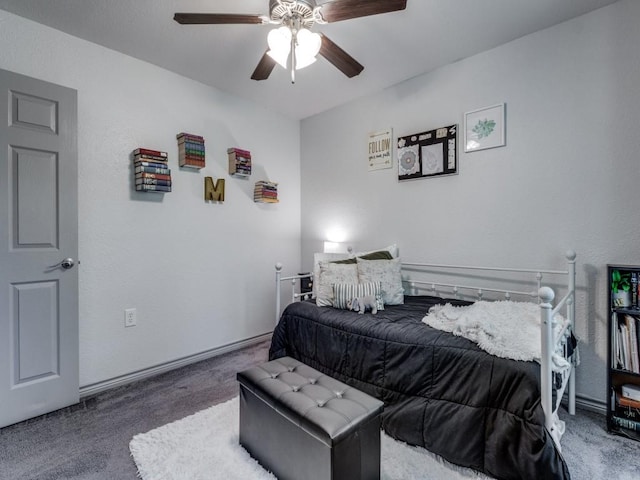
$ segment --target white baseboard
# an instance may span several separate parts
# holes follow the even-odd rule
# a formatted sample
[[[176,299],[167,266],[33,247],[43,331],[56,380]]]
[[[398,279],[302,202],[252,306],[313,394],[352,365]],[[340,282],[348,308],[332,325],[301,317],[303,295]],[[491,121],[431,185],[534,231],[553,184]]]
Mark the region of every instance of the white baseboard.
[[[80,398],[83,399],[132,382],[144,379],[223,354],[228,353],[270,339],[272,334],[267,332],[266,334],[261,335],[219,347],[141,370],[96,383],[80,387]],[[583,395],[576,395],[576,407],[596,413],[606,415],[606,402]],[[566,407],[566,396],[563,401]]]
[[[587,396],[581,395],[576,395],[576,407],[585,410],[589,411],[603,415],[606,415],[606,403],[600,400],[592,398]]]
[[[99,382],[80,387],[80,398],[83,399],[132,382],[144,379],[204,360],[226,353],[231,352],[267,340],[271,338],[272,332],[236,342],[168,362],[144,369]]]

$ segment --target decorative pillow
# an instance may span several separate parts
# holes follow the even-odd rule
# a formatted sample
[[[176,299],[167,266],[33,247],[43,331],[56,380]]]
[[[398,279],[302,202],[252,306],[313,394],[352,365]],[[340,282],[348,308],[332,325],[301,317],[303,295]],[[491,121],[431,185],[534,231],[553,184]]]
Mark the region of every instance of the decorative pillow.
[[[370,254],[375,253],[382,251],[386,251],[390,254],[392,258],[399,258],[399,250],[396,244],[393,244],[386,247],[368,251],[364,252],[357,252],[351,256],[356,257],[365,258],[365,256]]]
[[[361,258],[369,260],[380,260],[384,259],[388,260],[393,258],[390,252],[386,250],[381,250],[383,251],[378,251],[372,252],[365,254],[360,257]],[[353,263],[357,263],[356,257],[352,257],[354,258],[350,258],[343,260],[338,260],[332,262],[334,263],[346,264]]]
[[[313,279],[312,286],[312,298],[317,298],[317,286],[319,283],[320,266],[319,268],[320,261],[321,262],[337,261],[347,259],[351,256],[346,253],[315,253],[314,256]]]
[[[333,301],[333,307],[340,309],[347,309],[347,302],[355,297],[361,297],[369,295],[374,296],[376,300],[376,306],[378,310],[384,310],[384,303],[382,299],[380,282],[368,282],[366,283],[339,283],[333,285],[334,298]]]
[[[360,283],[369,282],[375,282],[379,281],[381,285],[382,297],[385,305],[396,305],[404,303],[404,290],[402,285],[401,268],[400,258],[395,258],[391,260],[368,260],[358,257],[357,262],[358,278]]]
[[[358,272],[356,264],[339,264],[328,262],[319,262],[319,279],[316,283],[317,289],[316,304],[319,306],[333,306],[333,285],[339,283],[358,283]]]

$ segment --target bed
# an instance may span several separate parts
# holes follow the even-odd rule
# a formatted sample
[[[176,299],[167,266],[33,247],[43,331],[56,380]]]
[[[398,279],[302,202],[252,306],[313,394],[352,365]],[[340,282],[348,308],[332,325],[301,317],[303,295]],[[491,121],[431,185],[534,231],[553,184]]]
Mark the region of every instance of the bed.
[[[342,308],[317,305],[322,299],[297,292],[296,283],[308,275],[282,276],[282,265],[276,264],[276,324],[269,353],[271,359],[290,356],[384,401],[383,428],[393,438],[428,449],[454,464],[471,468],[499,479],[570,479],[570,474],[562,456],[560,439],[565,428],[558,415],[562,398],[566,397],[570,415],[575,412],[574,372],[577,360],[574,334],[575,252],[567,252],[567,270],[526,269],[473,267],[393,261],[401,267],[402,300],[384,306],[375,315],[358,313]],[[467,338],[426,325],[427,312],[439,309],[445,304],[466,311],[491,299],[513,304],[512,297],[532,296],[539,319],[541,346],[539,360],[524,361],[492,355]],[[281,286],[291,281],[291,301],[280,314]],[[543,278],[556,289],[567,292],[553,304],[555,290],[543,284]],[[498,279],[508,277],[506,288]]]

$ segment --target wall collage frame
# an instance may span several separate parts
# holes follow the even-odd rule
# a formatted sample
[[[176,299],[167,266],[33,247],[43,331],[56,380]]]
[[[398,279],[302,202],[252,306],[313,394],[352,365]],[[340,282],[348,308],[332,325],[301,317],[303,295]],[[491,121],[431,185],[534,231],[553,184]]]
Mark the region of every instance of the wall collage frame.
[[[398,177],[398,181],[454,175],[458,173],[458,125],[454,124],[422,132],[398,137],[395,143]],[[462,139],[465,153],[506,146],[506,102],[465,112]],[[393,168],[393,130],[389,128],[368,134],[368,171]]]

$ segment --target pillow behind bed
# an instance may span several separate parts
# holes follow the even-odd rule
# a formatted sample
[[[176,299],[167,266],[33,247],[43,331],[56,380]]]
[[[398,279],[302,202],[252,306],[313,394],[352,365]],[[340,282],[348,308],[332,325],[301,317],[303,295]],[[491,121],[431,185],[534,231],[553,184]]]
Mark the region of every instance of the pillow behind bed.
[[[358,257],[357,262],[358,280],[360,283],[369,282],[380,282],[382,291],[382,298],[385,305],[398,305],[404,303],[404,289],[402,283],[400,258],[396,258],[389,260],[368,260]]]

